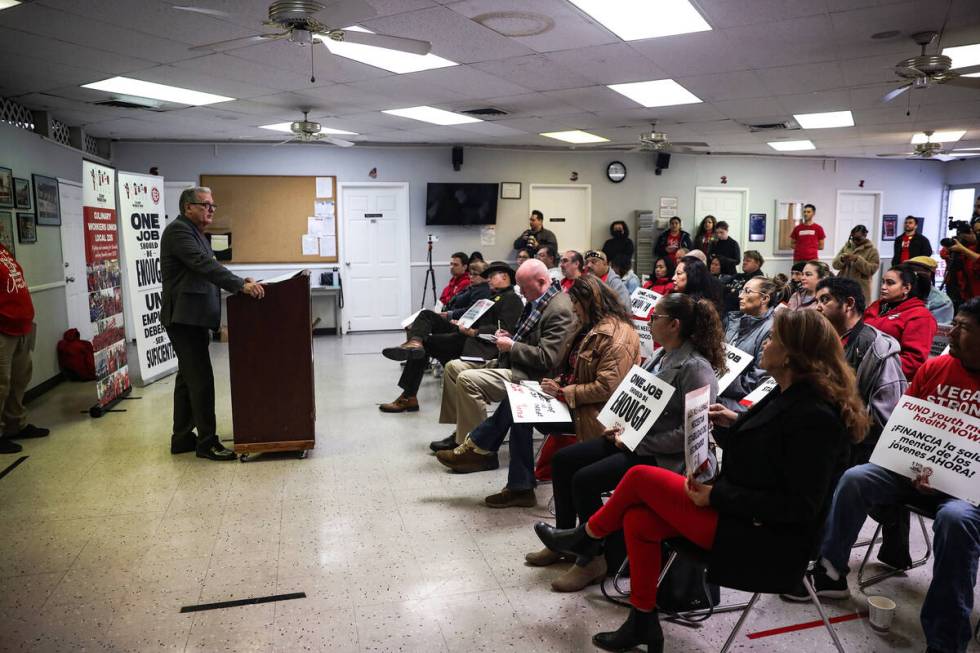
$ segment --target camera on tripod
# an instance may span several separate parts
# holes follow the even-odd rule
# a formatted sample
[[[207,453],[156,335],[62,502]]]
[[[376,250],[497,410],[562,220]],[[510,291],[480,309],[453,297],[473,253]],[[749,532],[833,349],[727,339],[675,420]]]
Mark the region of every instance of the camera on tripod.
[[[949,216],[947,230],[950,231],[954,230],[957,232],[957,236],[953,238],[944,238],[940,240],[940,244],[947,249],[952,247],[958,242],[965,245],[966,243],[960,234],[969,233],[971,229],[969,222],[962,220],[956,220]]]

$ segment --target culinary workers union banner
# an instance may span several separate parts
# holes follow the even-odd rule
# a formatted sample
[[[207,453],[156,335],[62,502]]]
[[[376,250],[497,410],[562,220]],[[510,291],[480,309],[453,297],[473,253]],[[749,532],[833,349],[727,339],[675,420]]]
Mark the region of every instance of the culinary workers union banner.
[[[120,269],[114,169],[88,161],[83,161],[83,217],[89,314],[93,327],[93,344],[97,383],[98,406],[105,407],[130,389],[123,318],[123,304]]]
[[[163,177],[120,172],[117,177],[120,212],[119,219],[122,245],[123,277],[128,321],[137,349],[139,377],[144,384],[176,370],[177,363],[174,351],[166,332],[160,323],[162,284],[160,272],[160,247],[165,215],[164,204],[164,181]]]

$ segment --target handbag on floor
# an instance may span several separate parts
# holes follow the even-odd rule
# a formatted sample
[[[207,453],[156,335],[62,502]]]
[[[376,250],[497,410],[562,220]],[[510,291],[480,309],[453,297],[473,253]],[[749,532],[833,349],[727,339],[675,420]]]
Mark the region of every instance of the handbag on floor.
[[[707,581],[707,565],[688,556],[678,555],[657,589],[657,607],[663,612],[676,614],[694,610],[713,608],[720,603],[720,587]],[[664,543],[662,553],[664,561],[671,552],[670,547]]]

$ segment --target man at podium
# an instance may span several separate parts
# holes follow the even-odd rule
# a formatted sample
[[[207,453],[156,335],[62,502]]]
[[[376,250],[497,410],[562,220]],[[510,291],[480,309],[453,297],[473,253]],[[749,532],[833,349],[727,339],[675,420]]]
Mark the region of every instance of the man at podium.
[[[210,339],[209,330],[220,327],[221,309],[220,289],[235,293],[241,292],[260,300],[264,295],[264,288],[253,280],[240,278],[216,261],[204,229],[211,223],[216,209],[210,188],[194,187],[183,191],[179,200],[180,215],[164,229],[161,241],[162,302],[160,319],[168,334],[178,360],[178,370],[175,381],[173,427],[170,453],[177,454],[195,450],[198,457],[214,460],[235,460],[235,453],[221,445],[216,433],[214,377],[208,350]]]

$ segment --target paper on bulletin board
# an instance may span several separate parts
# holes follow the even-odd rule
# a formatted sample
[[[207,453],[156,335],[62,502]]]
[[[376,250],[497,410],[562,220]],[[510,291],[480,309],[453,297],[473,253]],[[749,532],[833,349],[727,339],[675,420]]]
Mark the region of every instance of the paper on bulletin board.
[[[314,256],[318,254],[318,247],[317,236],[308,234],[304,234],[302,237],[302,254],[305,256]]]
[[[333,197],[333,177],[316,177],[316,197],[319,199],[329,199]]]
[[[334,202],[331,200],[315,200],[314,205],[314,215],[320,217],[333,217],[335,214]]]
[[[676,210],[678,205],[678,199],[675,197],[660,197],[660,208],[672,208]]]
[[[307,234],[313,236],[319,236],[326,235],[326,229],[325,220],[317,216],[308,216],[308,225]]]
[[[333,257],[337,256],[336,241],[334,234],[327,236],[319,236],[319,255],[322,257]]]
[[[668,208],[664,207],[659,209],[659,217],[665,219],[677,217],[677,208]]]
[[[496,243],[496,232],[495,225],[486,225],[481,227],[481,246],[494,246]]]

